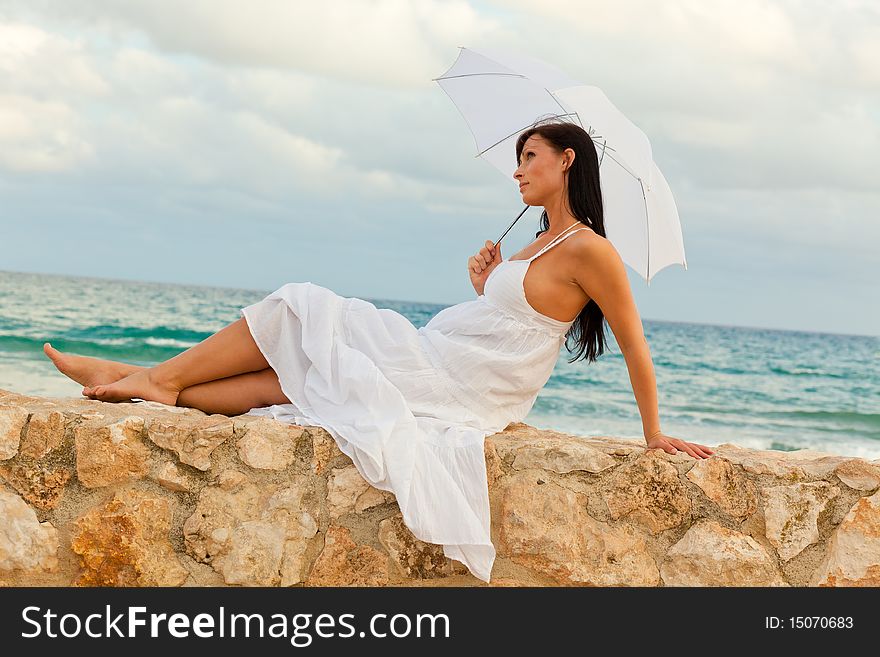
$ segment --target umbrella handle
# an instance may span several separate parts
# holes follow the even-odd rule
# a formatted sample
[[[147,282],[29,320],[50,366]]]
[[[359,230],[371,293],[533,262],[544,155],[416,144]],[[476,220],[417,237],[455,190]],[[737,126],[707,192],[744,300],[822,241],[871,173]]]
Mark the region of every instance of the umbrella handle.
[[[498,248],[496,247],[513,226],[517,222],[530,206],[526,205],[524,209],[520,213],[508,227],[497,241],[494,246],[494,248]]]

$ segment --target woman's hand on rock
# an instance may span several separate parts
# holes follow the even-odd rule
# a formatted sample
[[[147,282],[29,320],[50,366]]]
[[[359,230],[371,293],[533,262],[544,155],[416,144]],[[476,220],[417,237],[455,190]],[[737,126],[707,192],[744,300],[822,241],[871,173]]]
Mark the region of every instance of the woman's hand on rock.
[[[714,453],[709,447],[695,443],[690,443],[683,440],[666,435],[662,433],[657,433],[647,440],[647,449],[662,449],[668,453],[676,455],[678,451],[683,451],[693,457],[698,459],[707,458]]]

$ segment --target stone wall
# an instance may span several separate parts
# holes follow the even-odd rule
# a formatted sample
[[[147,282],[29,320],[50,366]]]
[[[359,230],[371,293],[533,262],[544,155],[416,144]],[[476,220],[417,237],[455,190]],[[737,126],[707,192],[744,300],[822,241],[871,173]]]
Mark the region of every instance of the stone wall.
[[[445,558],[440,547],[416,540],[404,525],[393,495],[369,486],[323,428],[290,426],[264,417],[215,415],[149,402],[113,404],[82,398],[43,399],[0,390],[0,585],[97,586],[286,586],[299,585],[486,586],[459,563]],[[586,439],[515,423],[485,441],[492,516],[492,538],[498,552],[490,586],[628,585],[645,586],[713,585],[730,586],[880,586],[880,462],[809,452],[756,451],[725,443],[706,461],[644,448],[644,443],[603,437]]]

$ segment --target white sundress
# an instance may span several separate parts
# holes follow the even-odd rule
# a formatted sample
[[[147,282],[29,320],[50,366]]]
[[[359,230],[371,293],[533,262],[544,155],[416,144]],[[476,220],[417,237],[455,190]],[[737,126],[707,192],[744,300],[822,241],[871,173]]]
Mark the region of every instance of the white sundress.
[[[485,283],[483,296],[442,309],[418,330],[405,316],[358,298],[346,298],[311,282],[287,283],[258,302],[241,309],[254,340],[279,379],[281,389],[291,403],[250,409],[249,415],[268,416],[289,423],[324,427],[370,485],[394,493],[405,524],[417,539],[442,546],[445,556],[462,562],[478,578],[488,583],[496,552],[490,537],[490,512],[483,438],[503,430],[511,422],[523,421],[552,373],[571,324],[538,313],[526,300],[523,282],[531,262],[571,235],[586,228],[580,222],[567,229],[529,259],[500,261]]]

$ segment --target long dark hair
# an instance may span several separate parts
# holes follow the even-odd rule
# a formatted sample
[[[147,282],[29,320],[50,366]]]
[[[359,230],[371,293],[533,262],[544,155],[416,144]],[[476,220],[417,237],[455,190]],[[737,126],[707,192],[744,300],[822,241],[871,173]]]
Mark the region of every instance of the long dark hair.
[[[567,148],[574,149],[575,157],[568,171],[567,199],[570,211],[576,218],[602,237],[606,237],[604,224],[602,195],[600,185],[598,156],[592,139],[585,130],[576,124],[554,120],[537,123],[520,134],[516,143],[516,161],[518,165],[525,141],[534,134],[539,135],[561,154]],[[568,343],[569,336],[574,338],[578,352],[568,363],[576,361],[585,353],[584,360],[592,362],[605,352],[605,318],[599,306],[591,299],[577,317],[566,335],[566,349],[571,353]],[[545,208],[540,218],[541,229],[536,233],[536,238],[549,229],[549,219]]]

